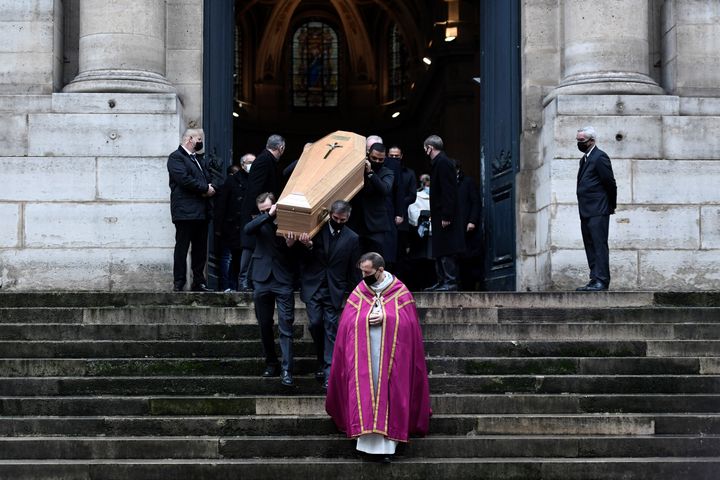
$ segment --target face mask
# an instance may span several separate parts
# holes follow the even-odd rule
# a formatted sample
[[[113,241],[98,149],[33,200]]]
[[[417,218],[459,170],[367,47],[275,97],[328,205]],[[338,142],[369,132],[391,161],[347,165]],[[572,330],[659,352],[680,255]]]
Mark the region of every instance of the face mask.
[[[383,166],[383,162],[371,162],[371,167],[373,171],[377,173]]]
[[[252,164],[246,164],[245,167],[245,171],[249,173],[251,169]]]
[[[334,219],[330,218],[329,221],[329,223],[333,230],[337,231],[341,231],[344,226],[344,223],[340,223],[335,221]]]
[[[589,147],[588,142],[589,144],[589,140],[588,140],[584,142],[577,141],[577,147],[580,152],[584,153],[588,151]]]
[[[195,151],[197,152],[203,149],[203,145],[204,146],[202,141],[198,141],[200,142],[197,142],[194,148]]]
[[[377,283],[377,280],[375,276],[377,272],[377,271],[374,273],[363,277],[363,281],[365,282],[368,287],[370,287],[376,283]]]
[[[430,191],[430,187],[427,186],[423,188],[423,192],[429,195]]]

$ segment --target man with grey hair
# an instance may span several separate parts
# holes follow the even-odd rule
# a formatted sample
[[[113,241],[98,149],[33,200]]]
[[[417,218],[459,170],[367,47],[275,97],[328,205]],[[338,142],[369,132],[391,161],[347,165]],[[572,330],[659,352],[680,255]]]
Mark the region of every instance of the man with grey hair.
[[[432,248],[432,254],[435,260],[437,283],[425,290],[432,291],[458,291],[458,274],[457,255],[465,250],[463,224],[457,217],[459,213],[456,163],[445,154],[442,139],[436,135],[431,135],[424,141],[423,146],[425,153],[431,158],[431,185],[430,206],[432,234],[431,238]]]
[[[253,215],[259,214],[255,199],[262,193],[271,192],[275,198],[279,198],[280,183],[277,168],[278,161],[285,151],[285,140],[281,135],[273,134],[268,137],[265,148],[255,159],[249,172],[246,193],[243,199],[241,211],[241,224],[245,225],[251,221]],[[243,249],[254,250],[256,242],[255,236],[246,234],[243,229],[242,238]],[[247,285],[241,285],[240,289],[246,289]]]
[[[599,291],[608,289],[610,282],[608,237],[609,225],[609,216],[615,213],[617,197],[617,189],[610,159],[605,152],[596,147],[596,132],[593,127],[588,126],[578,130],[576,136],[577,148],[584,154],[580,162],[577,178],[577,196],[583,242],[590,272],[590,280],[587,285],[578,288],[577,291]]]
[[[207,288],[204,274],[207,258],[208,223],[211,217],[211,204],[209,200],[217,191],[210,181],[210,175],[203,157],[197,155],[203,148],[203,140],[204,134],[202,129],[187,129],[182,137],[181,145],[168,156],[167,166],[169,177],[171,218],[176,230],[173,269],[173,291],[182,291],[186,285],[187,267],[186,261],[188,250],[191,250],[191,269],[193,274],[192,291],[211,291]]]
[[[351,206],[347,201],[337,200],[331,205],[328,223],[311,239],[306,232],[297,237],[302,245],[300,276],[301,284],[301,299],[305,302],[310,331],[315,345],[319,367],[316,376],[326,390],[330,371],[339,317],[345,300],[360,279],[356,266],[357,262],[360,257],[360,244],[358,235],[346,225],[351,213]],[[289,234],[292,239],[296,238],[294,234]]]

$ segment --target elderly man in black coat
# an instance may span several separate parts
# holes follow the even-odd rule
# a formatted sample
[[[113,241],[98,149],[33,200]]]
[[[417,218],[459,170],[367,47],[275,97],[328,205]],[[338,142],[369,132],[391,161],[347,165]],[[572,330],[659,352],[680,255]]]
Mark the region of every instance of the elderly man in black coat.
[[[183,135],[180,146],[168,156],[167,166],[169,177],[171,217],[176,229],[173,270],[173,291],[180,291],[184,289],[187,273],[186,258],[191,245],[191,269],[193,274],[192,291],[210,291],[207,287],[204,273],[207,257],[208,223],[213,213],[210,199],[215,193],[215,188],[210,181],[210,174],[203,158],[196,154],[203,149],[203,129],[187,129]]]
[[[590,280],[587,285],[578,288],[577,291],[600,291],[608,289],[610,282],[608,237],[609,233],[609,216],[615,213],[617,201],[617,188],[609,156],[595,145],[596,133],[594,128],[589,126],[578,130],[576,135],[577,147],[584,154],[580,162],[577,178],[577,194],[582,236],[588,264],[590,271]]]
[[[437,283],[425,290],[432,291],[458,291],[458,272],[457,257],[464,249],[464,232],[462,222],[457,216],[459,211],[458,198],[458,188],[455,162],[448,157],[443,150],[443,141],[438,135],[431,135],[423,143],[424,150],[431,160],[431,188],[430,203],[432,234],[432,253],[435,260]]]

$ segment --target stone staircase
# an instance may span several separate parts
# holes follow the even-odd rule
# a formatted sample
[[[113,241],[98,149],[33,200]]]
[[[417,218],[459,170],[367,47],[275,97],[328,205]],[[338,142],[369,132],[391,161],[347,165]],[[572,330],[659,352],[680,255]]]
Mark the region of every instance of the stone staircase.
[[[356,455],[353,442],[338,434],[324,411],[324,396],[312,373],[316,367],[301,301],[297,301],[296,387],[283,388],[277,379],[259,378],[263,367],[250,295],[173,293],[4,293],[0,294],[0,479],[223,479],[332,478],[613,479],[668,479],[717,480],[720,476],[720,293],[474,293],[416,294],[425,339],[433,408],[430,435],[400,447],[396,461],[389,465],[363,461]]]

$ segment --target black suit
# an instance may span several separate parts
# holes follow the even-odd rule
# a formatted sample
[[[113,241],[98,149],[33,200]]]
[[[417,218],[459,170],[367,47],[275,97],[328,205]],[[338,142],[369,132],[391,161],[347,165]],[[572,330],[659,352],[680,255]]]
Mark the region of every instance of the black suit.
[[[257,321],[260,327],[261,338],[268,366],[278,364],[273,335],[273,314],[277,303],[279,339],[282,355],[282,369],[292,373],[293,369],[293,338],[294,308],[293,281],[295,274],[295,259],[284,238],[276,235],[277,226],[270,215],[262,213],[245,225],[244,230],[245,234],[255,236],[257,240],[252,259],[253,264],[251,277],[254,285],[253,297]]]
[[[303,248],[301,275],[301,298],[306,304],[310,332],[315,344],[318,361],[321,364],[327,379],[330,371],[338,321],[346,297],[354,288],[361,279],[357,265],[360,255],[359,236],[346,225],[333,236],[329,223],[313,238],[312,249]]]
[[[391,170],[383,166],[376,172],[365,173],[363,188],[358,193],[352,200],[353,214],[350,220],[352,228],[360,236],[361,248],[362,252],[374,251],[384,256],[385,234],[390,231],[391,226],[389,221],[388,202],[393,190],[394,176]]]
[[[609,216],[615,212],[617,197],[617,188],[610,160],[606,153],[594,146],[588,155],[584,155],[580,162],[577,178],[577,195],[583,241],[590,272],[591,281],[600,280],[607,286],[610,282],[608,237],[609,221]]]
[[[257,196],[266,192],[271,192],[278,201],[279,189],[279,183],[277,169],[277,160],[269,150],[266,149],[257,156],[250,169],[245,197],[242,204],[241,219],[241,223],[245,224],[251,220],[251,216],[258,213],[256,202]],[[255,240],[252,236],[243,235],[242,240],[243,248],[254,248]]]
[[[204,272],[207,256],[208,221],[211,217],[211,203],[208,197],[202,196],[207,193],[210,175],[202,157],[197,155],[195,161],[183,147],[179,146],[177,150],[171,153],[168,158],[167,165],[169,176],[169,185],[171,192],[170,203],[172,220],[176,228],[174,255],[173,278],[175,289],[180,290],[185,286],[187,273],[186,258],[191,245],[191,268],[193,275],[193,287],[206,283]]]

